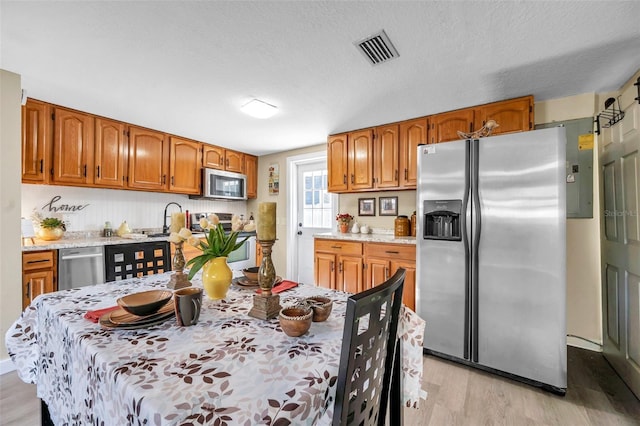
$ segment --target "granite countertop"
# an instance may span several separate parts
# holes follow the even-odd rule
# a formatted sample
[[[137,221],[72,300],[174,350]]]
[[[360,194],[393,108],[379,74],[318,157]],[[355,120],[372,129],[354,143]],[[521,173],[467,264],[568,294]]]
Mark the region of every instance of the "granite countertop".
[[[63,238],[55,241],[48,241],[35,238],[23,238],[22,252],[60,249],[125,244],[164,241],[168,241],[169,236],[147,236],[139,238],[123,238],[116,235],[112,237],[102,237],[100,231],[89,231],[85,232],[79,231],[74,232],[66,232]],[[139,235],[144,232],[146,234],[155,234],[160,233],[160,230],[153,230],[135,231],[135,235]],[[194,232],[193,235],[197,237],[203,237],[205,233]]]
[[[374,242],[383,243],[406,244],[416,245],[416,237],[409,236],[407,237],[395,237],[393,233],[368,233],[370,234],[352,233],[326,232],[328,233],[322,233],[314,234],[314,238],[351,241],[356,242]]]

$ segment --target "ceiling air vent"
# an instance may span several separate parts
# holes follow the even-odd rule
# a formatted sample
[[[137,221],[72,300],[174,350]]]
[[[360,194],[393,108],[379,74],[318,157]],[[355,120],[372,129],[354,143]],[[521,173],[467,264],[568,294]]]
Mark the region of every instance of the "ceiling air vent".
[[[359,49],[372,65],[377,65],[400,56],[383,29],[381,31],[373,35],[367,37],[354,43],[358,49]]]

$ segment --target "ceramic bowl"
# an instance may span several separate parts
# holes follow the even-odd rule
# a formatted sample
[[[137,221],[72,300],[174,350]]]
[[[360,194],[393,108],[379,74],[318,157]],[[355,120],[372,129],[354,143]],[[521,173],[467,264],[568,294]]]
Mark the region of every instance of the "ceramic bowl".
[[[290,307],[288,308],[284,308],[280,311],[279,320],[281,327],[286,334],[291,337],[298,337],[304,335],[310,328],[312,321],[313,311],[307,307]]]
[[[313,313],[313,322],[321,322],[326,320],[329,316],[332,310],[333,301],[329,298],[320,296],[316,296],[305,299],[306,304],[312,309]]]
[[[251,268],[246,268],[242,270],[243,273],[248,280],[257,282],[258,280],[258,273],[259,267],[249,267]]]
[[[126,311],[137,316],[144,316],[154,314],[172,298],[173,292],[166,290],[152,290],[131,294],[117,299],[118,305]]]

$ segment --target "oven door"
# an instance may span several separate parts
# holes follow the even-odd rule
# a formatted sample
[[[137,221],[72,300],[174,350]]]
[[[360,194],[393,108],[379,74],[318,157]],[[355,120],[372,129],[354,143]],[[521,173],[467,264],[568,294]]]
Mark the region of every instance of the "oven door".
[[[227,261],[232,270],[240,271],[243,269],[256,266],[256,238],[253,234],[241,247],[229,254]],[[241,236],[238,238],[245,238]]]

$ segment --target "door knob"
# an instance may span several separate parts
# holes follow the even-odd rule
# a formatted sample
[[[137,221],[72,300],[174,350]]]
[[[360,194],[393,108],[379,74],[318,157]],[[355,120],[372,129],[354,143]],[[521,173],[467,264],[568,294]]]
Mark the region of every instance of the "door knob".
[[[302,235],[302,231],[298,231],[297,234],[298,235]]]

